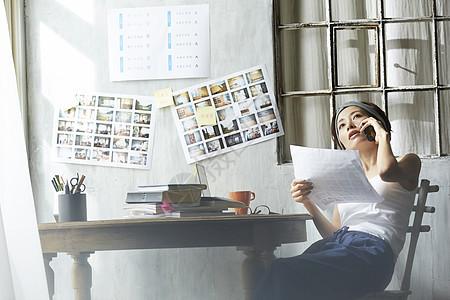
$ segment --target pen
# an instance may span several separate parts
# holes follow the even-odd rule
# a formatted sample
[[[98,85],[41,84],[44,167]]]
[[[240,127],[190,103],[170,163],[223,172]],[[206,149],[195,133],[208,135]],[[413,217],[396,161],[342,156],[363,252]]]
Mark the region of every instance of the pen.
[[[55,175],[56,180],[55,181],[57,184],[60,192],[61,191],[63,190],[63,186],[61,184],[59,175]]]
[[[70,194],[69,184],[67,182],[65,185],[65,194]]]
[[[54,187],[56,192],[59,192],[59,188],[56,182],[55,178],[52,178],[51,182],[52,182],[53,187]]]

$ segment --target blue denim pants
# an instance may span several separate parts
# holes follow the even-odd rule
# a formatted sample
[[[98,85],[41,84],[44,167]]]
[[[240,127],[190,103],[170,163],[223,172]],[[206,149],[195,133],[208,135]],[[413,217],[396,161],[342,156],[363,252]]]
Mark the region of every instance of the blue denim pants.
[[[325,300],[348,300],[357,298],[368,293],[382,290],[389,284],[394,270],[395,260],[391,247],[386,241],[370,234],[357,231],[349,231],[347,227],[343,227],[327,238],[318,241],[313,244],[302,254],[294,257],[277,259],[266,271],[260,280],[252,296],[251,300],[280,300],[301,299],[312,300],[316,299]]]

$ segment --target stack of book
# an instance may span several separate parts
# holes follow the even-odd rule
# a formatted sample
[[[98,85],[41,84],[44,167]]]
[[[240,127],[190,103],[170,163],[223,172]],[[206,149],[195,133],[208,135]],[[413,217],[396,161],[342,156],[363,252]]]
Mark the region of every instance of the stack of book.
[[[131,192],[127,193],[126,202],[124,206],[125,218],[131,218],[154,217],[178,217],[201,216],[213,216],[230,214],[234,213],[227,210],[230,208],[240,208],[245,206],[242,202],[234,201],[226,198],[216,197],[201,197],[201,191],[206,189],[206,185],[200,184],[170,184],[166,185],[139,186],[137,192]]]

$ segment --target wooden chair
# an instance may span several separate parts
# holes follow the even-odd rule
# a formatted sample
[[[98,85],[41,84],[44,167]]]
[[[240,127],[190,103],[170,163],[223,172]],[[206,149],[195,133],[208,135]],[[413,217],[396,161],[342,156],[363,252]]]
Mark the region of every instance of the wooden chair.
[[[416,203],[413,208],[412,212],[415,212],[412,226],[408,226],[408,232],[411,233],[405,268],[400,290],[387,290],[369,294],[359,299],[362,300],[376,300],[391,299],[406,300],[411,293],[410,288],[410,283],[413,261],[420,232],[429,232],[431,228],[429,225],[422,225],[423,213],[435,213],[435,208],[431,206],[426,206],[426,202],[428,193],[437,192],[440,188],[436,185],[430,185],[430,180],[422,179],[420,185],[417,189],[417,193],[418,195]]]

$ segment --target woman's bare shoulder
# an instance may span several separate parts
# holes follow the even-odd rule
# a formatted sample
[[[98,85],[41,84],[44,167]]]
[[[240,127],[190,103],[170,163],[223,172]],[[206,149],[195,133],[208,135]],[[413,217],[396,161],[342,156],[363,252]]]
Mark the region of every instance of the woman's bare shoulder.
[[[418,183],[419,176],[421,168],[421,162],[420,158],[417,154],[413,153],[410,153],[398,158],[398,161],[406,180],[400,182],[401,185],[408,190],[412,190],[416,188]]]

